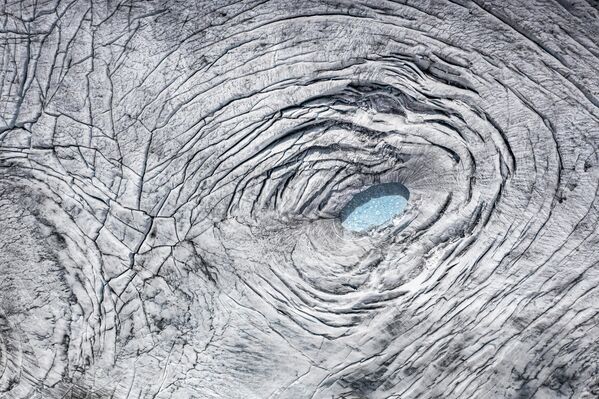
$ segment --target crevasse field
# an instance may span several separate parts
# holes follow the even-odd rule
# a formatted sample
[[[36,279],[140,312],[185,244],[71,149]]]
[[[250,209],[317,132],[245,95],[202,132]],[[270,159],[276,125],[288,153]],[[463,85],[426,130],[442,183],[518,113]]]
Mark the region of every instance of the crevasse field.
[[[0,399],[188,399],[544,399],[599,398],[599,3],[595,0],[295,0],[243,1],[223,0],[1,0],[0,5]]]

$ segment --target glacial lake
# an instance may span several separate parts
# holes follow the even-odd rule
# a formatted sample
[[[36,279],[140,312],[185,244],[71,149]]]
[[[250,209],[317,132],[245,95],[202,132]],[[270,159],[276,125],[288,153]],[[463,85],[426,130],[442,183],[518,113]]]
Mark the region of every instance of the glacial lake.
[[[385,183],[372,186],[354,196],[341,211],[340,217],[342,225],[346,229],[358,232],[363,232],[390,222],[394,217],[402,213],[406,207],[409,197],[409,191],[405,186],[399,183]]]

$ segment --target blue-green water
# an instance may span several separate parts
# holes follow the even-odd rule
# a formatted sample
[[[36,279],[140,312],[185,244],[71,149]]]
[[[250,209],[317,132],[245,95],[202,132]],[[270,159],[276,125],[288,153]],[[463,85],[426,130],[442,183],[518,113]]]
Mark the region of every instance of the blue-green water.
[[[385,183],[373,186],[355,195],[352,199],[343,209],[340,216],[343,227],[353,231],[362,232],[387,223],[404,210],[407,204],[409,197],[409,192],[406,187],[399,183]]]

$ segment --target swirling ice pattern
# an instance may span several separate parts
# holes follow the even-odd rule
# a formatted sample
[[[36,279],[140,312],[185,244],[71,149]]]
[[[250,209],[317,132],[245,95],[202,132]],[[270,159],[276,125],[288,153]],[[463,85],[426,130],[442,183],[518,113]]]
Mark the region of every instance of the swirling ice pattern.
[[[4,3],[2,10],[2,67],[0,139],[0,268],[0,390],[5,397],[224,398],[588,398],[599,396],[598,153],[599,127],[599,14],[593,1],[517,2],[468,1],[348,2],[96,2]],[[371,184],[399,182],[411,191],[407,209],[396,222],[362,235],[342,228],[338,214],[351,197]]]

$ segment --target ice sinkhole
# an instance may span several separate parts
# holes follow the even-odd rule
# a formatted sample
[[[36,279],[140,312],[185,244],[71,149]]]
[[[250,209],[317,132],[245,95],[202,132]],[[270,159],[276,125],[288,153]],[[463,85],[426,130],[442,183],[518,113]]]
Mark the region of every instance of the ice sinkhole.
[[[385,183],[372,186],[354,196],[342,210],[340,216],[342,226],[346,229],[359,232],[363,232],[372,228],[385,224],[391,220],[405,209],[409,196],[409,191],[405,186],[399,183]]]

